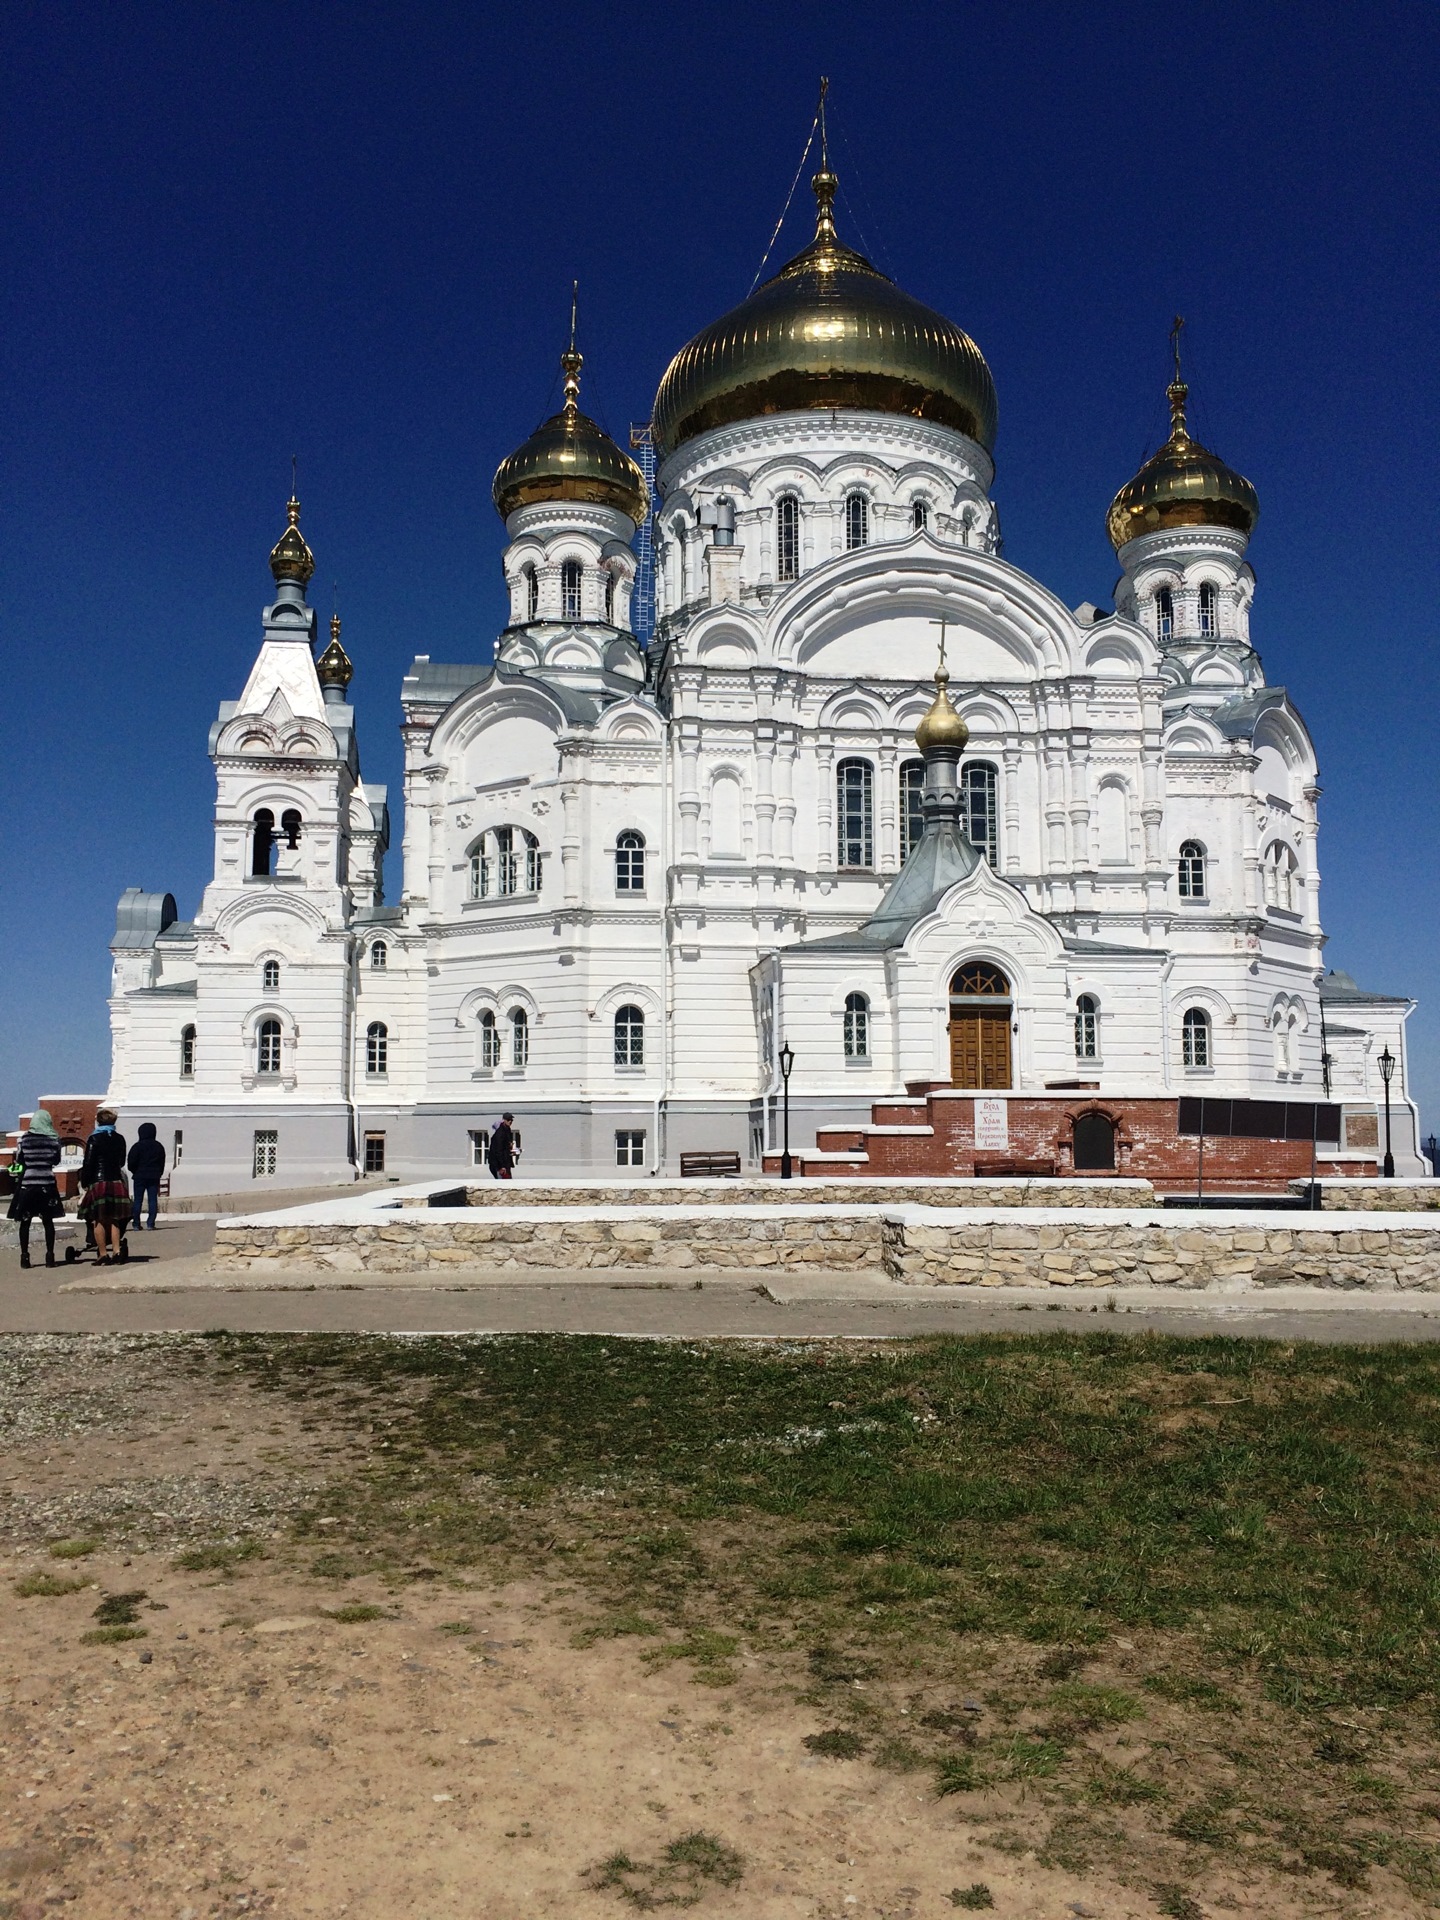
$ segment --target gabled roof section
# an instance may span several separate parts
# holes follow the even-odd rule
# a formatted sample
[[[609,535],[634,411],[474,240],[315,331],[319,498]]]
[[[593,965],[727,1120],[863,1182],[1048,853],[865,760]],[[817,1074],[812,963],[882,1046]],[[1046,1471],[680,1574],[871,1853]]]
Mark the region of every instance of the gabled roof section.
[[[884,950],[900,946],[916,923],[934,908],[954,884],[975,871],[982,858],[962,831],[947,823],[927,828],[871,918],[856,930],[797,943],[789,950]]]
[[[1379,1005],[1409,1007],[1413,1004],[1411,996],[1385,994],[1368,991],[1359,987],[1351,975],[1341,970],[1332,970],[1325,975],[1320,988],[1320,997],[1325,1006],[1352,1007],[1358,1008],[1367,1005]]]

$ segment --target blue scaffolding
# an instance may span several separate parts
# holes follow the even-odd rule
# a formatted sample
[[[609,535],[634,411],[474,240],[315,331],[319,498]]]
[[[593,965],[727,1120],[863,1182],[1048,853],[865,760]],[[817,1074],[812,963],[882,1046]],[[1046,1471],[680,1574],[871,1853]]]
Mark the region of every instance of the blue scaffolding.
[[[649,500],[649,510],[637,533],[636,543],[637,569],[631,604],[632,629],[641,647],[648,650],[655,630],[655,557],[657,504],[655,484],[656,462],[650,422],[630,425],[630,446],[645,479]]]

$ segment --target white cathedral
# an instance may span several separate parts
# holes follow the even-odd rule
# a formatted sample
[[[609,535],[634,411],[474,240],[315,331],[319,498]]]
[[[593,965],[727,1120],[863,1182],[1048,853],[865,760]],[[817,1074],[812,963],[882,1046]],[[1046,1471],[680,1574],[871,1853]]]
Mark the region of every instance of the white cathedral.
[[[1388,1058],[1397,1171],[1423,1172],[1404,1070],[1406,997],[1367,993],[1323,967],[1315,750],[1285,689],[1267,685],[1250,637],[1254,488],[1189,436],[1177,363],[1168,440],[1114,499],[1107,522],[1121,570],[1114,612],[1070,607],[1003,557],[992,489],[997,398],[985,359],[963,331],[910,297],[836,237],[830,172],[817,174],[814,242],[674,357],[656,396],[655,629],[647,649],[632,632],[636,534],[650,510],[643,472],[580,408],[580,353],[564,354],[564,403],[496,473],[511,615],[488,665],[416,659],[403,683],[404,827],[398,897],[387,905],[381,875],[390,829],[385,789],[363,781],[338,620],[322,652],[306,591],[315,566],[292,498],[258,656],[239,699],[222,703],[208,743],[217,774],[214,874],[191,921],[166,893],[126,890],[113,946],[111,1102],[171,1145],[177,1191],[319,1185],[367,1173],[423,1179],[475,1166],[498,1113],[514,1112],[528,1172],[676,1171],[682,1152],[732,1153],[756,1170],[779,1149],[785,1063],[791,1138],[806,1170],[961,1172],[983,1139],[1030,1168],[1157,1171],[1194,1160],[1182,1117],[1199,1097],[1263,1160],[1264,1130],[1229,1119],[1255,1106],[1275,1143],[1320,1135],[1331,1171],[1373,1169]]]

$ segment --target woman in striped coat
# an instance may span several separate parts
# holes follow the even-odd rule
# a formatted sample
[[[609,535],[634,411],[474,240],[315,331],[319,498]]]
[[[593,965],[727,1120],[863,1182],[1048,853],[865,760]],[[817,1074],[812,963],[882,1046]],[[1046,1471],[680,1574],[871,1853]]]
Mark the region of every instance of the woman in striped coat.
[[[55,1218],[64,1214],[55,1175],[61,1156],[61,1146],[50,1114],[42,1108],[33,1114],[29,1129],[19,1140],[12,1169],[19,1168],[16,1188],[7,1215],[18,1224],[21,1268],[30,1268],[29,1238],[31,1221],[40,1218],[45,1236],[46,1266],[55,1266]]]

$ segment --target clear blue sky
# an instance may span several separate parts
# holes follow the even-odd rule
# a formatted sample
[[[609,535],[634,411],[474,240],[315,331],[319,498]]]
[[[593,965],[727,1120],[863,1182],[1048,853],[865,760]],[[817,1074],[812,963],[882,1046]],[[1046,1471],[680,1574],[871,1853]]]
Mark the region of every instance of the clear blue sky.
[[[1427,1126],[1440,1125],[1440,962],[1435,935],[1436,603],[1435,85],[1440,15],[1432,4],[1190,6],[729,4],[719,7],[242,4],[27,4],[7,16],[3,118],[3,573],[0,1113],[106,1083],[108,941],[121,888],[171,889],[188,917],[210,869],[213,785],[205,738],[219,699],[238,695],[255,651],[294,450],[322,613],[338,580],[367,777],[399,783],[398,680],[413,652],[481,662],[503,617],[492,470],[548,409],[572,276],[581,280],[587,406],[615,432],[644,417],[669,355],[747,290],[794,172],[821,70],[830,73],[843,227],[906,287],[971,331],[990,361],[1000,396],[997,493],[1010,557],[1068,599],[1110,601],[1116,569],[1102,529],[1108,498],[1163,435],[1167,325],[1187,314],[1193,427],[1259,488],[1254,635],[1271,681],[1287,684],[1316,736],[1323,781],[1321,856],[1329,959],[1376,988],[1418,995],[1411,1048]]]

